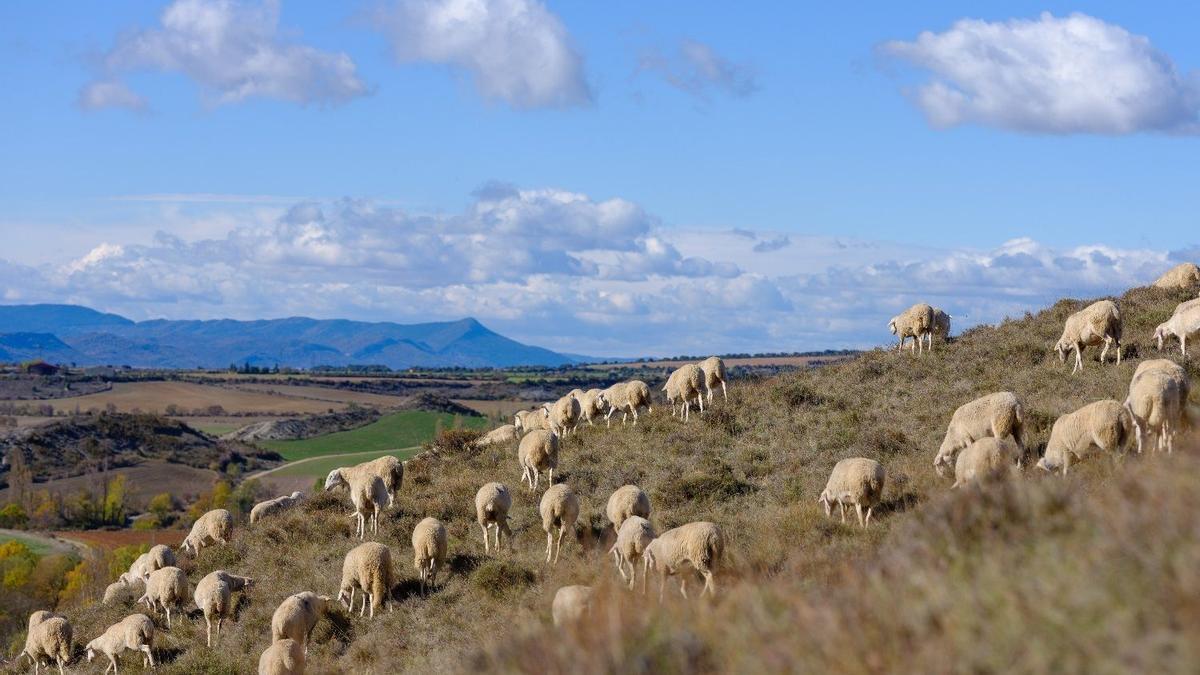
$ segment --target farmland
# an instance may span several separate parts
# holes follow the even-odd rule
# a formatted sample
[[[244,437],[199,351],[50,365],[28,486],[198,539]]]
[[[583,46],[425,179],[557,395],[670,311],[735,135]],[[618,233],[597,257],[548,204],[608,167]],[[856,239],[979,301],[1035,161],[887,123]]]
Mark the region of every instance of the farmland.
[[[108,391],[71,398],[57,399],[47,402],[59,415],[76,411],[103,410],[110,405],[120,412],[139,411],[165,413],[170,404],[188,411],[218,408],[227,413],[269,415],[318,413],[345,407],[346,403],[312,398],[304,398],[268,391],[259,391],[175,381],[147,381],[143,382],[118,382]]]
[[[457,424],[455,415],[425,411],[403,411],[383,417],[376,422],[350,431],[340,432],[314,438],[294,441],[263,441],[262,445],[279,453],[285,460],[292,461],[325,455],[355,452],[382,451],[419,445],[432,438],[438,428],[452,428]],[[486,419],[458,416],[457,421],[465,428],[483,428],[486,424]]]

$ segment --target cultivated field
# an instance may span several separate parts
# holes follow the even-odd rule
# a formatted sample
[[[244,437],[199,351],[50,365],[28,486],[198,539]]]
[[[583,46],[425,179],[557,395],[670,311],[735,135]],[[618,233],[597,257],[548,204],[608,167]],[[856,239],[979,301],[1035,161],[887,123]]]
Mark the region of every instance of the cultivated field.
[[[126,546],[152,545],[163,544],[176,548],[182,541],[188,532],[176,529],[138,530],[125,529],[121,530],[69,530],[53,532],[54,536],[65,541],[75,542],[90,548],[107,551]]]
[[[480,428],[487,423],[483,418],[459,416],[446,413],[436,413],[425,411],[404,411],[387,415],[375,422],[356,429],[308,439],[289,441],[264,441],[260,444],[275,451],[290,461],[331,454],[341,454],[354,452],[383,451],[415,446],[432,439],[438,428],[452,429],[457,423],[464,428]]]
[[[792,367],[801,368],[827,364],[845,360],[848,356],[836,355],[817,355],[813,356],[743,357],[722,357],[727,367],[748,366]],[[583,367],[593,369],[603,370],[620,369],[658,369],[675,368],[691,361],[681,359],[669,360],[634,361],[626,363],[604,364],[591,364]]]
[[[344,403],[291,396],[261,391],[245,391],[234,388],[174,381],[147,381],[143,382],[116,382],[109,391],[84,396],[46,401],[58,413],[94,410],[103,411],[110,403],[120,412],[136,411],[165,413],[168,405],[173,404],[189,411],[206,409],[212,406],[219,406],[227,413],[267,415],[297,413],[321,413],[344,408]]]
[[[312,386],[285,384],[240,383],[231,386],[239,391],[279,395],[296,399],[321,401],[337,404],[348,404],[353,403],[359,405],[385,408],[399,405],[405,402],[405,398],[400,397],[341,389],[324,386]]]
[[[509,420],[516,411],[533,408],[537,404],[529,401],[461,399],[452,399],[457,403],[473,410],[486,417],[497,416],[504,419]]]

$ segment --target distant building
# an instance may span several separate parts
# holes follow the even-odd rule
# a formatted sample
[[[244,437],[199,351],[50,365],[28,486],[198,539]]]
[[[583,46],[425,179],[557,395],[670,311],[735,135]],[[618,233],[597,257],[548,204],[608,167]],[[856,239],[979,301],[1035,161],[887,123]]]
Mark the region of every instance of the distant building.
[[[58,374],[61,369],[57,366],[40,360],[29,363],[24,366],[26,372],[33,375],[46,376]]]

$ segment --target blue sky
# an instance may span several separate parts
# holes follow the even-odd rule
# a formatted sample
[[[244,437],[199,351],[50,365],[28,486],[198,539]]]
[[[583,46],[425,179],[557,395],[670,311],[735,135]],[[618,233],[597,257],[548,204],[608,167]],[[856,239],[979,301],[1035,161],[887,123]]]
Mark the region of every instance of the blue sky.
[[[569,351],[609,355],[862,346],[884,341],[887,317],[917,299],[930,299],[967,323],[993,321],[1064,295],[1099,295],[1146,281],[1194,252],[1200,163],[1196,161],[1200,52],[1193,35],[1200,9],[1189,5],[958,3],[826,7],[684,2],[541,3],[534,0],[402,0],[344,3],[176,1],[55,6],[34,1],[0,4],[0,85],[6,90],[4,161],[0,163],[1,290],[5,302],[74,301],[138,318],[314,316],[413,321],[471,315],[514,337]]]

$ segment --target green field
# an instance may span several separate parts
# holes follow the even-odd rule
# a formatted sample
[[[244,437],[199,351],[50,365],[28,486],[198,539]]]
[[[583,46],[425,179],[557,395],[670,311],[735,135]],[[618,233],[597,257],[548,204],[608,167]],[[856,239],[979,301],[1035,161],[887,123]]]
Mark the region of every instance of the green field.
[[[284,477],[301,476],[324,477],[332,470],[339,467],[370,461],[379,457],[391,454],[403,460],[408,459],[420,451],[420,446],[396,450],[374,451],[318,458],[286,465],[270,475]]]
[[[278,452],[287,460],[291,461],[333,454],[354,453],[375,451],[381,455],[386,451],[417,446],[432,439],[439,425],[443,428],[454,428],[457,419],[462,428],[484,429],[488,423],[486,418],[425,411],[405,411],[388,415],[371,424],[356,429],[303,440],[287,441],[263,441],[262,445]]]
[[[53,553],[63,552],[65,550],[69,550],[69,545],[63,544],[63,546],[57,548],[51,544],[40,538],[22,535],[9,531],[0,532],[0,544],[13,540],[23,543],[36,555],[40,557]]]

